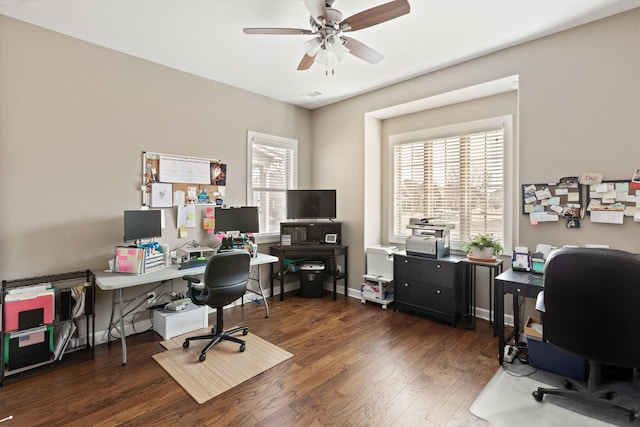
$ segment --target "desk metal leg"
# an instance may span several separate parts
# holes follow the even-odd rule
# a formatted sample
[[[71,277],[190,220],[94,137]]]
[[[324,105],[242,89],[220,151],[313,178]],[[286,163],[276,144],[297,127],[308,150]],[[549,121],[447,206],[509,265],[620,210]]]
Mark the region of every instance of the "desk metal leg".
[[[273,263],[270,263],[269,266],[270,274],[269,278],[270,290],[270,297],[273,298],[274,296],[273,276],[274,275],[273,268]]]
[[[469,279],[463,289],[464,299],[466,307],[465,314],[465,323],[464,328],[476,330],[476,265],[468,265],[468,269]]]
[[[112,290],[112,302],[111,309],[110,320],[107,332],[107,343],[111,344],[112,332],[112,328],[117,327],[118,321],[114,322],[114,318],[116,303],[116,293],[119,292],[119,296],[117,304],[119,305],[119,314],[120,318],[119,323],[120,323],[119,330],[121,336],[122,354],[122,366],[126,365],[127,358],[126,347],[126,339],[124,325],[123,293],[123,289],[122,288],[118,290]]]
[[[518,344],[519,340],[520,330],[519,311],[518,302],[519,298],[517,294],[513,294],[513,309],[514,327],[513,334],[516,346]]]
[[[279,266],[279,270],[280,290],[280,301],[284,301],[284,276],[283,267],[284,269],[283,261],[283,257],[280,261]]]
[[[111,342],[111,336],[112,336],[111,332],[112,328],[114,325],[114,319],[113,321],[114,316],[116,300],[116,291],[112,289],[112,300],[111,309],[110,320],[108,330],[108,334],[107,343],[110,344]]]
[[[337,300],[337,274],[338,274],[336,270],[338,261],[337,256],[337,252],[338,251],[334,250],[333,259],[333,270],[334,268],[333,275],[333,300]]]
[[[284,255],[283,255],[279,257],[278,266],[278,270],[276,274],[276,278],[279,280],[280,284],[280,301],[284,301],[284,275],[283,271],[284,261]],[[272,295],[273,297],[273,292]]]
[[[498,355],[499,365],[502,365],[504,360],[504,353],[503,353],[505,344],[504,329],[504,285],[501,281],[497,281],[494,294],[495,306],[494,320],[495,318],[494,326],[498,336]]]
[[[490,272],[489,285],[490,290],[489,299],[489,323],[493,325],[493,335],[496,336],[497,334],[497,330],[495,318],[495,310],[492,314],[491,305],[491,300],[493,295],[492,288],[495,287],[495,277],[503,272],[503,265],[501,264],[495,268],[495,274],[491,268]]]
[[[126,337],[124,323],[123,297],[123,290],[121,287],[119,291],[120,293],[119,297],[120,319],[121,336],[122,350],[122,366],[125,366],[127,362],[127,358]]]
[[[344,273],[344,293],[346,299],[348,296],[348,267],[348,248],[344,248],[344,266],[345,264]]]
[[[257,269],[257,279],[253,280],[257,280],[258,284],[259,292],[251,290],[250,289],[251,292],[261,296],[262,300],[265,305],[265,318],[269,318],[269,309],[267,299],[265,298],[264,291],[262,285],[261,274],[261,270],[259,265],[257,265],[252,268]]]

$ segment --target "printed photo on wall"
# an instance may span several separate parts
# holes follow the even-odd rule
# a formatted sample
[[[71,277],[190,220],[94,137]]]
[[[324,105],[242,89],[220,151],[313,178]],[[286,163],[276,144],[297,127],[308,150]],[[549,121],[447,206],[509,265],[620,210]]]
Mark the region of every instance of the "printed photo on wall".
[[[569,188],[578,188],[579,181],[579,177],[562,177],[564,178],[560,178],[558,186],[560,187]]]
[[[215,185],[224,186],[226,185],[226,164],[219,163],[211,163],[211,184]]]
[[[568,219],[566,223],[566,227],[567,229],[571,229],[580,228],[580,220],[578,219]]]

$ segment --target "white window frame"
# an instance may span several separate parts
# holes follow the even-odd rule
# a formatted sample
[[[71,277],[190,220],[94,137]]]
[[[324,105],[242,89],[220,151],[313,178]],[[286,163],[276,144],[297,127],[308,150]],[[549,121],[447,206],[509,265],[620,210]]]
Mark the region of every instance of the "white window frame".
[[[388,186],[389,190],[388,233],[389,243],[405,244],[405,237],[394,234],[395,196],[395,190],[394,181],[396,172],[394,162],[394,149],[396,145],[401,144],[428,140],[483,131],[501,126],[504,130],[503,142],[504,146],[503,158],[504,164],[503,175],[504,205],[503,210],[504,214],[503,233],[505,254],[509,254],[512,250],[512,245],[514,233],[514,219],[513,206],[515,182],[514,166],[513,119],[511,115],[496,117],[429,129],[421,130],[399,134],[389,136],[388,152],[389,166],[389,179]],[[459,245],[452,245],[452,249],[459,250]]]
[[[274,147],[288,149],[293,151],[291,169],[289,172],[291,175],[291,188],[281,189],[284,191],[297,188],[298,166],[298,141],[294,139],[261,133],[249,130],[247,134],[247,206],[253,205],[253,196],[254,188],[252,180],[253,160],[253,142]],[[271,232],[261,232],[256,234],[257,239],[257,243],[272,241],[275,238],[279,238],[279,231],[273,231]],[[261,188],[260,190],[268,190],[268,188]],[[259,212],[259,216],[265,213]]]

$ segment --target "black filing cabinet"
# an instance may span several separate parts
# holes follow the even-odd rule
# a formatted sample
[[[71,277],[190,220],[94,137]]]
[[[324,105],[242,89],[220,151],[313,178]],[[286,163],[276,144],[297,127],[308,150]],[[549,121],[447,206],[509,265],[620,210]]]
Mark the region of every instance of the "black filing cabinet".
[[[464,298],[464,287],[466,283],[466,271],[465,266],[462,262],[463,257],[454,255],[436,259],[410,255],[394,254],[394,302],[396,311],[401,310],[413,311],[448,322],[454,327],[465,311]]]

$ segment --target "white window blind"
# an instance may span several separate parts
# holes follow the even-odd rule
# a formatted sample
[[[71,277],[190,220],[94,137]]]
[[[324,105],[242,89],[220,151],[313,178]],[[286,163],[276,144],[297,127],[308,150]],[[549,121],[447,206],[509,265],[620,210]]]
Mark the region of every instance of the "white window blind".
[[[248,136],[248,158],[249,170],[247,200],[248,205],[259,207],[260,234],[279,233],[279,224],[286,220],[286,190],[296,187],[297,161],[297,141],[279,137],[256,133],[249,131]]]
[[[504,243],[505,233],[505,169],[504,128],[500,126],[450,136],[396,143],[393,147],[393,188],[395,200],[393,211],[393,236],[399,238],[409,235],[410,231],[406,227],[412,217],[425,218],[438,218],[455,225],[455,229],[451,231],[451,246],[457,249],[461,244],[480,233],[490,233]]]

